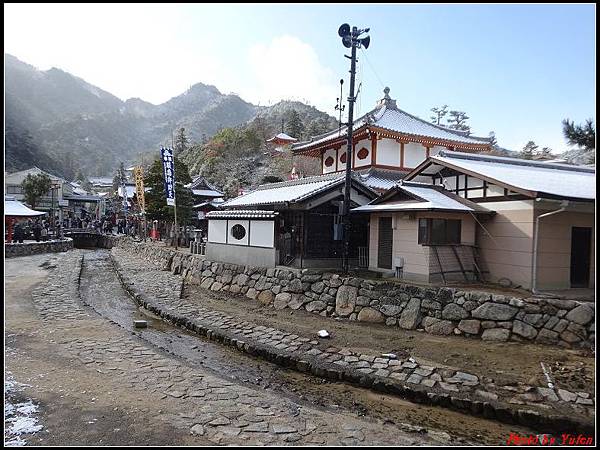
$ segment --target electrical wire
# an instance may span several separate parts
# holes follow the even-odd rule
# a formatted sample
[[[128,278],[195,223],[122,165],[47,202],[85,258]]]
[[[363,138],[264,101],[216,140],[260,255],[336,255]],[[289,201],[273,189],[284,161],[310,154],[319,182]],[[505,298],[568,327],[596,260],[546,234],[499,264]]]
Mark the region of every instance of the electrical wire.
[[[385,88],[386,87],[379,76],[377,72],[374,68],[370,61],[366,55],[366,53],[362,47],[360,49],[362,54],[366,61],[369,66],[380,84],[382,88]]]

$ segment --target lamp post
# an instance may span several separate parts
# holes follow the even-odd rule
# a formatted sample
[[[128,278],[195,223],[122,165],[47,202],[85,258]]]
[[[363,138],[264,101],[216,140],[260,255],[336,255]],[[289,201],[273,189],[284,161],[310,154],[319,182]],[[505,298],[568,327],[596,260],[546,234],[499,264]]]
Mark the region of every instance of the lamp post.
[[[350,71],[350,90],[348,100],[349,111],[348,112],[345,182],[343,209],[343,260],[342,264],[344,273],[348,273],[349,269],[349,246],[350,230],[351,226],[350,221],[350,202],[351,180],[353,141],[353,114],[354,104],[356,100],[354,93],[356,68],[356,49],[361,47],[368,48],[370,43],[370,36],[360,37],[365,33],[369,32],[369,28],[363,29],[359,29],[355,27],[350,28],[349,24],[342,24],[337,32],[342,39],[343,46],[351,49],[351,56],[344,55],[351,60]]]

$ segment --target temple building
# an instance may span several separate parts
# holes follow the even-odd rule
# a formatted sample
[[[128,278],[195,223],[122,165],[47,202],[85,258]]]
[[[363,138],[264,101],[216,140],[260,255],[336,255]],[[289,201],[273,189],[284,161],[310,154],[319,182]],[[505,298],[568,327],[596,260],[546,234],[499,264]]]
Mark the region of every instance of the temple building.
[[[395,101],[389,96],[390,88],[384,88],[384,96],[377,104],[376,108],[354,121],[353,128],[353,137],[352,168],[368,186],[381,192],[391,187],[430,156],[434,156],[442,150],[468,152],[472,153],[489,152],[491,148],[490,139],[472,136],[462,132],[427,122],[398,108]],[[301,142],[293,145],[294,154],[320,158],[322,174],[341,172],[346,168],[347,126],[313,138],[307,142]]]

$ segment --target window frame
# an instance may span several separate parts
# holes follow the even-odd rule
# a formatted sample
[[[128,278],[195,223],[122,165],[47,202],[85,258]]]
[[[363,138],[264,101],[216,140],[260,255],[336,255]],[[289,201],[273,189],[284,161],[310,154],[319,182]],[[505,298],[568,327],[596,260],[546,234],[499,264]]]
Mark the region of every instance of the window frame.
[[[460,245],[462,236],[462,220],[460,219],[432,218],[419,218],[418,227],[418,244],[423,245]],[[438,221],[441,222],[441,228],[439,225],[437,231],[434,235],[434,221]]]

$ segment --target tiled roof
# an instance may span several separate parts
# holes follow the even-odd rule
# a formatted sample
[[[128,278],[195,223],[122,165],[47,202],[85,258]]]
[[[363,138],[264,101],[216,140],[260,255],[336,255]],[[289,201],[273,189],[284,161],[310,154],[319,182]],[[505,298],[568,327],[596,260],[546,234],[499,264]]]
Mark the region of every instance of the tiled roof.
[[[226,219],[230,218],[237,219],[243,218],[256,219],[266,219],[275,218],[279,213],[274,211],[256,210],[228,210],[226,211],[214,211],[207,213],[206,217],[210,219]]]
[[[536,193],[566,198],[575,198],[589,200],[595,200],[595,169],[586,167],[502,157],[456,152],[441,151],[438,155],[431,157],[408,175],[410,179],[422,172],[429,174],[438,172],[442,166],[451,166],[471,173],[478,174],[491,182],[496,181],[501,184]],[[432,163],[434,168],[428,168]]]
[[[335,173],[324,175],[304,178],[296,180],[261,185],[255,190],[243,195],[223,203],[221,207],[231,207],[265,205],[269,205],[300,202],[311,197],[336,185],[343,184],[345,179],[345,173]],[[362,184],[358,179],[356,175],[353,175],[354,180]]]
[[[279,140],[294,141],[294,142],[298,140],[298,139],[292,137],[282,132],[278,134],[272,138],[266,141],[269,142],[276,140]]]
[[[356,212],[411,211],[452,211],[470,213],[487,213],[492,212],[475,203],[460,197],[438,186],[423,183],[409,182],[403,182],[399,183],[385,196],[370,203],[352,210]],[[399,193],[401,192],[408,194],[411,199],[403,200],[392,200],[386,201],[384,197],[393,198],[393,193]]]
[[[224,194],[218,191],[213,190],[199,189],[192,189],[193,196],[194,195],[198,196],[215,197],[222,197]]]
[[[365,125],[371,125],[386,130],[415,137],[454,142],[458,145],[463,144],[469,144],[488,145],[490,142],[488,138],[470,136],[462,132],[433,124],[408,113],[396,107],[393,100],[387,102],[384,98],[376,108],[354,121],[352,129],[356,130]],[[347,135],[347,127],[343,127],[339,130],[336,130],[317,136],[310,141],[297,143],[292,147],[297,152]]]
[[[376,168],[370,168],[363,171],[355,171],[361,181],[366,185],[373,189],[380,191],[385,191],[392,187],[399,181],[406,176],[407,172],[398,171]]]

